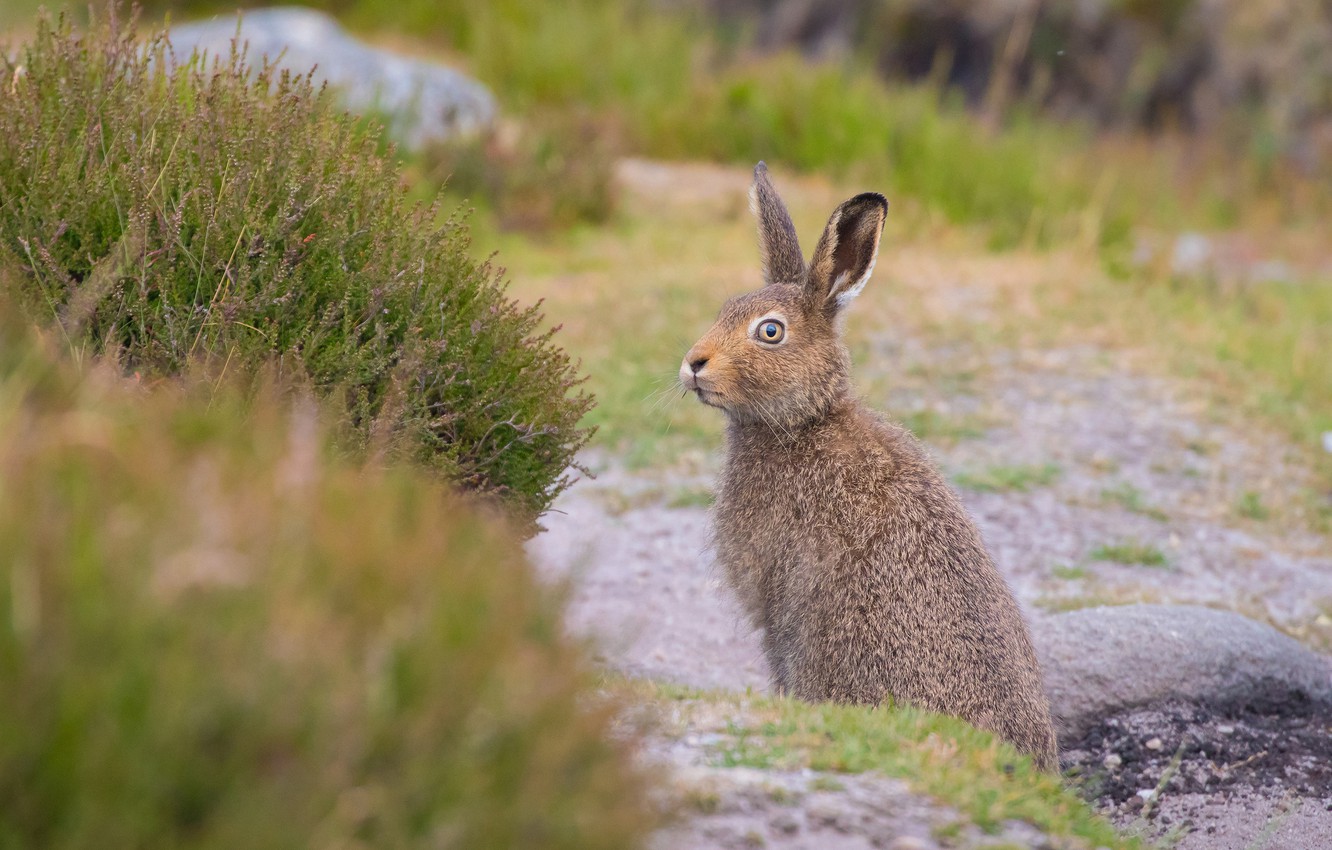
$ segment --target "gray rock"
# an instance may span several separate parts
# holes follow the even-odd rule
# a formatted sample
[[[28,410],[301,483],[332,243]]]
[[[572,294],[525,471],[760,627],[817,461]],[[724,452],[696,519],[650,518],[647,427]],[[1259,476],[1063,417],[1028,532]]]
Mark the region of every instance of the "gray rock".
[[[340,92],[348,109],[357,112],[375,110],[386,116],[391,134],[402,142],[415,147],[430,142],[475,134],[491,127],[496,115],[495,101],[487,89],[464,74],[442,65],[401,56],[363,44],[349,35],[329,15],[296,6],[246,11],[239,21],[239,40],[248,44],[247,57],[252,64],[267,56],[283,69],[304,75],[313,68],[316,82],[326,82]],[[169,39],[180,59],[188,56],[191,50],[206,51],[211,57],[227,57],[238,32],[238,18],[223,16],[172,27]]]
[[[1170,700],[1222,703],[1244,700],[1278,700],[1303,698],[1332,704],[1332,659],[1314,652],[1279,631],[1235,613],[1191,606],[1134,605],[1083,609],[1033,620],[1033,638],[1041,661],[1057,729],[1061,739],[1077,738],[1099,719],[1129,708]]]
[[[1182,275],[1198,275],[1208,270],[1214,257],[1214,248],[1210,239],[1201,233],[1193,232],[1184,232],[1175,241],[1171,259],[1171,268],[1174,273]]]

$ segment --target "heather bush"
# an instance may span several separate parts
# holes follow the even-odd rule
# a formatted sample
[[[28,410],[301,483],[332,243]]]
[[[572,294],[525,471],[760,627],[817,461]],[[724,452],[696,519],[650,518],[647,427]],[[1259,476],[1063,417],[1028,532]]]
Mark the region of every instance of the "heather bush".
[[[625,733],[611,734],[613,705],[591,694],[596,681],[561,626],[559,598],[536,580],[510,533],[477,516],[441,486],[406,468],[368,469],[339,460],[312,403],[291,405],[261,379],[216,388],[192,375],[147,389],[100,366],[80,371],[32,342],[12,316],[0,316],[0,692],[0,846],[19,848],[167,847],[619,848],[639,846],[652,820]]]
[[[589,435],[577,423],[590,404],[567,357],[540,327],[541,314],[507,299],[500,268],[470,258],[467,230],[457,214],[445,218],[438,205],[413,205],[406,197],[399,167],[383,154],[377,129],[337,113],[307,79],[248,64],[243,56],[176,57],[160,35],[141,45],[113,15],[81,34],[43,19],[31,44],[15,52],[0,51],[0,72],[8,88],[0,109],[0,258],[19,264],[23,306],[58,327],[74,350],[116,355],[129,371],[176,373],[196,358],[247,370],[274,359],[341,407],[352,445],[418,461],[468,488],[501,498],[521,517],[535,518],[564,486],[572,457]]]

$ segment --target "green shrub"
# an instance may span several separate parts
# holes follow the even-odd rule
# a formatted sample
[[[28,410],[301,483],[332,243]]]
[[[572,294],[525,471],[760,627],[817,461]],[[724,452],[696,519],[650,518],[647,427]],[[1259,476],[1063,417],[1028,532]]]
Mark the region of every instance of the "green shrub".
[[[561,626],[559,600],[532,574],[511,534],[478,517],[437,485],[406,469],[362,469],[337,459],[311,404],[291,406],[253,385],[243,393],[185,378],[146,391],[102,369],[80,376],[0,320],[0,693],[0,847],[296,847],[617,848],[638,846],[652,821],[623,733],[610,734],[613,705],[588,696],[595,679]]]
[[[566,355],[539,329],[540,313],[508,300],[499,268],[470,259],[467,231],[456,215],[443,221],[438,206],[413,206],[404,196],[400,168],[380,153],[378,132],[337,113],[307,79],[249,66],[235,54],[206,67],[196,56],[171,69],[168,49],[160,36],[141,46],[112,16],[80,37],[66,24],[39,23],[34,42],[0,64],[9,91],[0,103],[0,254],[21,265],[25,306],[59,325],[73,348],[116,355],[129,370],[176,373],[195,357],[250,369],[273,358],[342,406],[357,447],[409,456],[468,488],[503,498],[521,516],[534,519],[569,481],[564,473],[589,434],[576,424],[590,404]]]

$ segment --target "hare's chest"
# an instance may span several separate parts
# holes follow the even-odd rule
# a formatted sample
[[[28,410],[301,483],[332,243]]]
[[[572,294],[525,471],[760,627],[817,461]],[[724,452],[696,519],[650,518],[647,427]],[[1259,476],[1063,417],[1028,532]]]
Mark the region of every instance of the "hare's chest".
[[[819,483],[792,466],[774,462],[763,466],[748,465],[741,470],[727,470],[715,504],[716,536],[722,562],[735,564],[745,570],[774,574],[787,572],[814,558],[821,547],[828,521],[825,501],[821,499]]]

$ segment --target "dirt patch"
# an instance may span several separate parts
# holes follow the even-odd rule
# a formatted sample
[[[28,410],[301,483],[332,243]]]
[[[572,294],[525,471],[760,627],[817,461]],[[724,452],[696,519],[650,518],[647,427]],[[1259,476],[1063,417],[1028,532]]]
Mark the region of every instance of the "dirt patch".
[[[1167,704],[1108,717],[1077,741],[1066,743],[1060,760],[1091,802],[1122,826],[1138,829],[1155,838],[1178,838],[1181,850],[1332,848],[1332,707],[1294,698],[1274,687],[1272,699],[1259,698],[1232,705]]]

